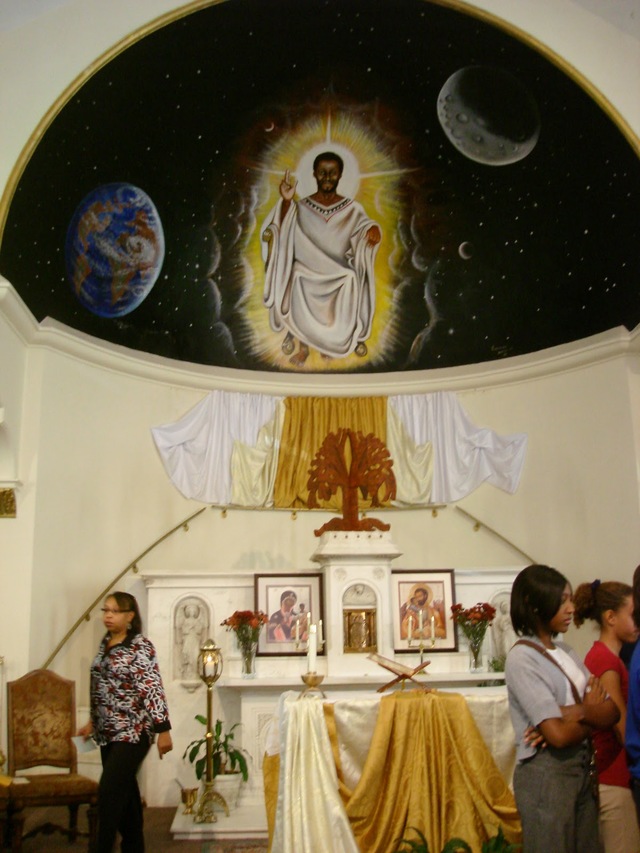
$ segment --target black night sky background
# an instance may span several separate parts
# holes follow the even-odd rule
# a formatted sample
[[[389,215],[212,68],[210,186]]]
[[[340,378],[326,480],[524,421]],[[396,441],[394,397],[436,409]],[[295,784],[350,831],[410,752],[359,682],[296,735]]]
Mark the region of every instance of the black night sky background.
[[[269,154],[312,115],[348,113],[373,137],[382,153],[402,170],[396,221],[382,233],[394,246],[387,325],[364,363],[334,363],[326,370],[371,372],[451,367],[529,353],[623,325],[632,330],[640,320],[640,160],[628,140],[596,102],[552,62],[497,27],[460,12],[419,0],[227,0],[180,18],[141,39],[96,72],[57,114],[26,165],[8,210],[0,248],[0,268],[39,321],[48,316],[91,335],[134,349],[189,362],[261,370],[294,370],[286,361],[274,359],[256,338],[247,290],[262,287],[243,262],[256,240],[261,199],[256,197],[257,182]],[[65,236],[77,206],[95,187],[128,181],[152,198],[162,221],[166,251],[159,277],[138,308],[120,317],[100,317],[85,308],[74,293],[65,268]],[[437,101],[443,85],[457,70],[471,66],[505,69],[528,91],[539,112],[539,138],[529,155],[509,165],[487,165],[465,157],[452,143],[438,120]],[[519,104],[499,103],[507,124]]]

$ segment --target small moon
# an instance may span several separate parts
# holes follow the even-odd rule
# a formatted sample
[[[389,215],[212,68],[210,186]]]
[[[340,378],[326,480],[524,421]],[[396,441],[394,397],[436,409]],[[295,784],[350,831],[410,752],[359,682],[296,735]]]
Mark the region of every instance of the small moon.
[[[265,132],[269,132],[273,131],[275,127],[275,123],[273,121],[266,127],[265,128]]]
[[[438,119],[447,137],[457,150],[472,161],[493,166],[501,166],[517,162],[530,154],[537,143],[540,131],[540,118],[537,104],[528,89],[512,74],[503,69],[486,66],[468,66],[458,70],[447,79],[439,94],[437,104]]]
[[[466,260],[470,259],[473,255],[473,250],[474,248],[472,243],[468,241],[464,241],[459,245],[458,250],[459,255],[462,259]]]

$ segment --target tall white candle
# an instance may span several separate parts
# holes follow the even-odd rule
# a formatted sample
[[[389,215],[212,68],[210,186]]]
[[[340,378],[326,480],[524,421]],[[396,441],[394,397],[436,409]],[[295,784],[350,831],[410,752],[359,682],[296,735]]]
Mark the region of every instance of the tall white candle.
[[[431,616],[431,638],[435,639],[435,616]]]
[[[420,637],[422,637],[423,625],[423,613],[422,609],[420,609],[418,617],[418,625],[419,633]]]
[[[409,643],[411,642],[413,630],[413,617],[410,613],[408,620],[407,629]]]
[[[317,643],[317,625],[311,624],[309,627],[308,654],[308,672],[316,672]]]
[[[324,642],[323,631],[323,623],[321,619],[320,619],[318,623],[318,646],[321,648]]]
[[[299,644],[300,634],[300,620],[301,619],[297,618],[295,624],[295,642]]]

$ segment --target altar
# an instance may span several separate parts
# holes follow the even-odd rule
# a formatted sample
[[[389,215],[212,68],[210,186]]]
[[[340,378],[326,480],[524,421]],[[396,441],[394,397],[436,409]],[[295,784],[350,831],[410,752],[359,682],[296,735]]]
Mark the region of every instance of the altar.
[[[193,769],[181,759],[186,745],[203,731],[194,716],[204,713],[205,690],[194,671],[193,648],[210,636],[222,648],[224,671],[214,688],[214,716],[230,724],[240,722],[234,742],[249,753],[249,781],[243,785],[237,807],[228,817],[221,812],[216,823],[198,826],[178,807],[172,829],[175,838],[265,838],[268,829],[263,783],[263,769],[272,722],[283,693],[303,690],[302,676],[310,665],[304,647],[289,641],[278,654],[257,654],[254,678],[241,677],[241,654],[234,634],[219,626],[235,611],[259,608],[257,576],[247,573],[210,573],[174,574],[145,572],[142,576],[147,592],[145,623],[156,648],[166,688],[173,728],[174,749],[159,768],[146,761],[140,785],[148,805],[167,806],[179,804],[180,787],[193,787]],[[414,577],[431,579],[434,573],[392,569],[392,562],[402,555],[388,532],[344,532],[322,534],[310,559],[320,568],[322,601],[314,604],[316,619],[322,619],[325,643],[315,658],[315,669],[323,678],[321,687],[329,702],[376,698],[376,691],[392,677],[371,658],[370,652],[414,669],[421,661],[430,662],[417,677],[421,684],[445,692],[461,692],[467,697],[480,693],[491,698],[492,713],[502,716],[507,705],[503,671],[489,671],[489,661],[498,648],[494,637],[488,632],[481,672],[469,672],[468,645],[449,620],[444,631],[435,631],[427,618],[423,642],[412,641],[401,632],[397,592],[405,573],[415,588]],[[445,594],[468,607],[478,601],[496,601],[509,596],[511,584],[520,567],[443,570],[437,575],[451,577]],[[289,576],[291,585],[302,584],[310,572]],[[451,599],[441,609],[447,618]],[[354,624],[363,631],[350,630]]]
[[[303,707],[333,708],[335,736],[340,738],[336,767],[340,767],[340,784],[331,782],[333,774],[325,769],[324,776],[329,788],[321,796],[337,792],[345,785],[354,790],[361,776],[371,744],[381,701],[393,696],[408,697],[417,691],[399,688],[394,693],[380,694],[376,690],[388,680],[386,672],[380,670],[380,675],[361,677],[328,677],[322,684],[324,695],[301,698],[304,686],[301,679],[257,679],[253,681],[237,678],[221,679],[219,694],[236,693],[240,701],[243,744],[250,747],[252,757],[250,782],[244,786],[238,805],[228,817],[220,810],[216,824],[196,824],[178,808],[170,830],[175,839],[264,838],[273,831],[275,820],[274,802],[265,801],[265,789],[277,799],[278,781],[278,764],[283,750],[287,752],[286,737],[281,725],[287,708],[295,714]],[[510,784],[515,764],[515,748],[503,673],[460,673],[432,678],[425,676],[420,680],[439,700],[446,703],[466,749],[489,765],[488,756],[492,757],[495,768],[486,776],[490,790]],[[296,743],[297,735],[290,733],[289,749],[298,757],[302,751]],[[318,797],[318,784],[313,780],[312,798]],[[299,853],[306,849],[294,845],[289,851]],[[317,726],[324,725],[324,718],[313,722]],[[294,813],[286,808],[282,813],[290,816]]]
[[[266,805],[272,849],[281,853],[313,853],[326,847],[329,837],[333,853],[356,853],[363,850],[379,853],[391,853],[409,827],[419,830],[428,839],[430,849],[439,850],[453,837],[463,838],[476,850],[500,828],[511,843],[521,842],[520,821],[509,782],[513,773],[515,750],[504,692],[471,695],[415,689],[374,697],[328,702],[288,693],[282,695],[270,734],[264,766]]]

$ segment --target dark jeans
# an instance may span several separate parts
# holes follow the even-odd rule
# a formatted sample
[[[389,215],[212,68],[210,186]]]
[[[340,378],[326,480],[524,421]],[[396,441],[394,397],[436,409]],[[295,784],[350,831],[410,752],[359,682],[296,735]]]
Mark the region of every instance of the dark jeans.
[[[534,757],[518,764],[514,773],[514,791],[516,802],[522,821],[524,841],[523,853],[602,853],[598,827],[598,806],[592,793],[589,778],[589,752],[581,745],[559,749],[549,746],[545,749],[539,749]]]
[[[150,747],[149,741],[145,738],[138,743],[112,742],[101,748],[103,770],[99,785],[99,800],[98,807],[99,817],[97,853],[113,853],[118,831],[122,838],[121,847],[122,853],[145,853],[142,804],[136,774]]]

